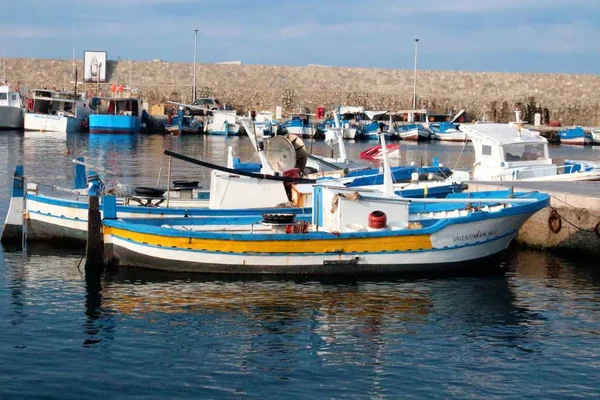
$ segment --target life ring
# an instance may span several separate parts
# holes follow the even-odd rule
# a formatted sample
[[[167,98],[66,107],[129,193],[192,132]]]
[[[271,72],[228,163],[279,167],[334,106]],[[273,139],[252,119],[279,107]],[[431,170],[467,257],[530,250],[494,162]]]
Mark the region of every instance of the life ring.
[[[548,219],[548,226],[551,232],[555,233],[555,234],[559,233],[562,227],[562,219],[556,210],[552,210]]]
[[[27,110],[31,112],[32,110],[33,112],[34,100],[33,98],[29,98],[27,101]]]
[[[594,229],[594,233],[600,238],[600,221],[595,225]]]

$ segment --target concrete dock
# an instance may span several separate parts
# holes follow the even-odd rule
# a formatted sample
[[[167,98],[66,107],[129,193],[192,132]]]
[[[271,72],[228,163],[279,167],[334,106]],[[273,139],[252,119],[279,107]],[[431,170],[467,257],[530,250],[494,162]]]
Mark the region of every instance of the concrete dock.
[[[469,191],[494,190],[501,190],[512,187],[517,191],[536,191],[548,193],[551,197],[551,205],[532,216],[523,226],[518,234],[517,241],[527,245],[539,248],[575,253],[588,256],[600,256],[600,182],[530,182],[524,181],[502,182],[498,181],[480,182],[468,181]]]

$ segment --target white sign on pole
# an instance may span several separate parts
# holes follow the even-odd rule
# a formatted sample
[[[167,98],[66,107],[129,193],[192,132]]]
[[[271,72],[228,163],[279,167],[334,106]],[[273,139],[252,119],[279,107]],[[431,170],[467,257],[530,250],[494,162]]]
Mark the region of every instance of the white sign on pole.
[[[106,73],[107,55],[106,51],[84,51],[84,80],[87,82],[106,82]]]

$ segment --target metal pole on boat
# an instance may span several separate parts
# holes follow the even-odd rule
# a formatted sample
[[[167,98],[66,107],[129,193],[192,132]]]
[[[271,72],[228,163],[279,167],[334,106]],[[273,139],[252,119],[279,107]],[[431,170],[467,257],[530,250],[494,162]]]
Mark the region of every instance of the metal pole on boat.
[[[169,207],[170,195],[170,190],[171,174],[171,170],[172,158],[173,157],[169,156],[168,161],[168,168],[167,175],[168,173],[167,184],[167,194],[166,205],[167,209]]]
[[[197,35],[198,29],[195,29],[194,50],[194,54],[193,75],[193,87],[192,96],[194,102],[196,99],[196,71],[197,51]]]
[[[420,39],[416,38],[418,39],[415,39],[415,49],[414,64],[414,68],[413,89],[413,110],[416,110],[416,100],[417,96],[416,94],[417,74],[417,67],[418,47],[418,43]],[[415,121],[410,121],[413,122]]]

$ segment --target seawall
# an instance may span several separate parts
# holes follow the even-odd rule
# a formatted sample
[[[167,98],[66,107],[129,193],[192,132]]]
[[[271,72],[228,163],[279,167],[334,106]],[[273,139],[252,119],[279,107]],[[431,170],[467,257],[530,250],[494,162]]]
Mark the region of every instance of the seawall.
[[[197,93],[199,97],[213,96],[241,111],[271,109],[280,104],[286,112],[293,112],[303,108],[313,111],[321,105],[329,109],[338,104],[363,106],[370,109],[398,110],[411,108],[413,91],[413,70],[402,70],[307,66],[302,67],[259,65],[200,64],[196,66]],[[418,107],[440,112],[452,109],[466,109],[469,119],[487,118],[499,122],[507,122],[513,118],[515,109],[521,109],[525,120],[533,122],[533,114],[540,111],[544,122],[557,119],[564,125],[600,125],[600,75],[539,74],[445,71],[418,71]],[[191,99],[193,74],[193,64],[157,61],[121,61],[109,60],[107,64],[107,83],[101,85],[101,90],[108,94],[111,83],[122,83],[140,89],[145,100],[152,104],[169,100],[187,102]],[[7,78],[12,85],[23,81],[29,88],[44,87],[70,88],[73,80],[72,60],[59,60],[14,58],[6,60]],[[76,65],[81,78],[83,62],[77,60]],[[87,84],[85,88],[96,90],[96,84]]]

